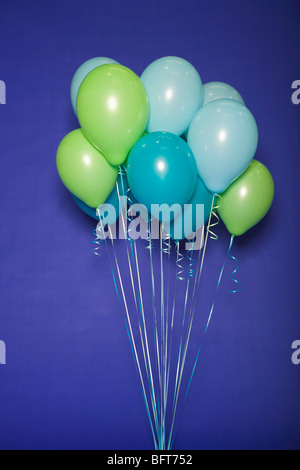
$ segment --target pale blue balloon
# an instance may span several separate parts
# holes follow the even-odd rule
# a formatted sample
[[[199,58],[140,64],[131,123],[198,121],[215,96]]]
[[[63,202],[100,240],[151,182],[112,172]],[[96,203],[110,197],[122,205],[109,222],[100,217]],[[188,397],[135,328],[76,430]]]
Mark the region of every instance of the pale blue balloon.
[[[78,92],[81,84],[85,77],[93,70],[97,67],[108,64],[119,63],[114,60],[106,57],[97,57],[90,59],[83,63],[76,71],[72,79],[70,92],[71,94],[71,101],[74,112],[77,117],[77,112],[76,105]]]
[[[187,130],[193,118],[202,105],[203,101],[203,88],[202,81],[197,71],[192,64],[182,58],[169,56],[161,58],[151,63],[144,71],[140,77],[146,89],[149,99],[150,107],[150,111],[148,123],[146,130],[149,133],[157,131],[166,131],[180,136]]]
[[[243,99],[239,92],[235,88],[228,84],[221,82],[213,81],[215,82],[209,82],[204,84],[203,87],[204,93],[203,106],[212,101],[220,99],[231,99],[239,102],[244,105],[245,104]]]
[[[203,106],[212,101],[219,99],[232,99],[239,102],[244,105],[245,104],[243,98],[235,88],[223,82],[213,81],[215,82],[208,82],[203,85],[204,96],[203,101]],[[181,136],[187,141],[188,130]]]
[[[188,135],[188,143],[195,157],[199,174],[208,190],[214,193],[221,193],[246,169],[255,155],[258,142],[258,131],[255,119],[250,111],[243,105],[236,101],[228,99],[213,101],[202,107],[194,118],[189,128]]]

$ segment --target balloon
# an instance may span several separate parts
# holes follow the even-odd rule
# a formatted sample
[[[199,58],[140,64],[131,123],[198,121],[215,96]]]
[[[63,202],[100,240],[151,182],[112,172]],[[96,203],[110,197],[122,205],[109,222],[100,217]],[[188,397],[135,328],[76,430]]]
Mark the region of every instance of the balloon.
[[[97,209],[91,207],[86,204],[81,200],[72,194],[72,197],[74,201],[75,201],[79,208],[89,216],[97,220],[99,220],[99,218],[97,214]]]
[[[230,233],[237,236],[243,234],[248,230],[259,222],[267,213],[272,203],[274,195],[274,184],[273,179],[268,169],[263,164],[254,159],[244,173],[229,186],[229,188],[221,195],[222,199],[218,212],[225,225]]]
[[[126,175],[120,175],[119,173],[117,181],[118,185],[118,191],[116,185],[110,194],[104,204],[109,204],[114,206],[117,218],[111,222],[115,223],[118,217],[121,212],[126,206],[125,201],[121,199],[121,206],[119,203],[119,196],[127,196],[128,186]],[[99,220],[97,209],[89,206],[72,194],[74,200],[81,210],[94,219]],[[101,205],[100,210],[101,212]]]
[[[229,99],[237,101],[244,105],[244,101],[242,97],[235,88],[232,87],[232,86],[222,82],[218,82],[209,82],[204,84],[203,87],[204,93],[203,106],[212,101],[220,99]]]
[[[188,132],[188,143],[194,154],[197,163],[199,175],[208,189],[214,193],[220,193],[224,191],[234,179],[238,177],[247,167],[255,154],[258,142],[258,132],[256,123],[254,117],[248,109],[237,101],[227,99],[213,101],[202,107],[193,119]]]
[[[71,101],[74,112],[77,115],[76,105],[78,92],[81,84],[84,79],[91,71],[97,67],[107,64],[116,63],[119,63],[112,59],[104,57],[96,57],[91,59],[90,59],[83,63],[76,71],[72,79],[70,92],[71,96]]]
[[[160,214],[158,209],[150,206],[153,204],[168,204],[169,207],[175,204],[183,205],[189,201],[195,189],[197,178],[197,169],[194,157],[188,145],[179,137],[173,134],[165,132],[154,132],[143,136],[135,145],[130,152],[127,165],[127,173],[129,185],[136,199],[147,207],[148,211],[152,213],[156,218],[160,219]],[[174,216],[178,215],[181,209],[181,206],[175,207]],[[173,218],[173,213],[171,213],[171,218]],[[165,217],[169,218],[168,213]]]
[[[147,132],[162,131],[167,131],[179,135],[183,134],[187,129],[193,117],[202,105],[203,99],[203,88],[201,79],[196,69],[187,61],[178,57],[163,57],[151,63],[144,71],[141,76],[149,97],[150,107],[150,111],[149,120],[147,126]]]
[[[95,208],[104,203],[114,187],[118,174],[118,169],[109,164],[105,158],[86,138],[81,129],[77,129],[67,134],[58,147],[56,160],[58,172],[62,181],[69,191],[89,206]]]
[[[81,127],[88,138],[105,156],[112,165],[118,165],[124,162],[131,148],[144,132],[147,123],[149,112],[149,106],[147,94],[143,84],[136,74],[124,66],[117,64],[108,64],[96,68],[89,73],[83,81],[78,92],[77,103],[77,113]]]
[[[186,207],[185,205],[182,215],[182,217],[178,217],[173,220],[170,226],[170,234],[173,239],[183,239],[187,236],[189,236],[192,232],[196,232],[199,228],[205,224],[209,218],[212,204],[213,196],[207,189],[199,176],[197,178],[196,188]],[[203,217],[201,220],[197,220],[196,213],[196,204],[200,204],[204,205],[204,210]],[[183,235],[180,237],[176,236],[180,233]]]

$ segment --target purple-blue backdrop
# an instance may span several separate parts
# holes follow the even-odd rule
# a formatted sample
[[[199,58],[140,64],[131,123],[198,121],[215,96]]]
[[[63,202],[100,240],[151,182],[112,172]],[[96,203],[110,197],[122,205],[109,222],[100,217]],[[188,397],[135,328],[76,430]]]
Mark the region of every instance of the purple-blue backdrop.
[[[258,159],[267,165],[275,179],[276,195],[272,209],[264,221],[235,243],[233,253],[240,261],[239,278],[243,285],[243,291],[236,295],[228,294],[231,285],[228,268],[218,296],[214,315],[175,440],[175,447],[183,449],[233,449],[300,448],[300,367],[291,363],[291,342],[300,338],[298,245],[299,223],[299,143],[300,107],[291,102],[291,83],[300,77],[299,53],[300,43],[298,1],[237,1],[130,0],[92,1],[2,1],[0,8],[0,78],[7,86],[7,105],[0,105],[0,211],[1,215],[0,250],[0,339],[6,342],[8,364],[0,366],[0,449],[152,449],[152,440],[140,388],[107,259],[94,257],[91,244],[94,222],[79,210],[58,178],[55,163],[56,148],[64,135],[78,126],[70,105],[69,88],[73,73],[82,62],[94,56],[109,56],[140,74],[150,62],[164,55],[177,55],[189,60],[198,70],[204,82],[217,80],[229,83],[237,88],[257,120],[259,131]],[[203,297],[215,288],[217,271],[221,266],[230,239],[221,223],[217,229],[219,240],[210,242],[204,272]],[[151,301],[150,291],[145,293],[147,303]]]

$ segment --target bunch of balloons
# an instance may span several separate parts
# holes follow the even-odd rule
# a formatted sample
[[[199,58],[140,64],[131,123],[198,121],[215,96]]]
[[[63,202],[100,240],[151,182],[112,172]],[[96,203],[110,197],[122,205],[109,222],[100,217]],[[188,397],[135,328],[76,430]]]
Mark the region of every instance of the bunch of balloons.
[[[255,120],[240,94],[230,85],[220,82],[203,83],[196,69],[188,61],[178,57],[163,57],[151,63],[139,78],[133,71],[109,58],[100,57],[89,60],[80,66],[73,78],[71,86],[71,99],[73,108],[81,127],[69,133],[60,143],[57,153],[57,168],[62,181],[72,194],[77,204],[92,217],[97,218],[96,208],[107,202],[112,203],[119,210],[115,184],[117,180],[120,164],[126,167],[129,186],[136,200],[146,206],[150,212],[153,204],[178,204],[183,208],[185,204],[205,204],[205,223],[209,216],[213,195],[221,195],[222,201],[218,210],[221,218],[232,235],[241,235],[261,220],[270,208],[274,193],[273,179],[268,169],[254,158],[258,141],[258,132]],[[176,211],[172,223],[176,225]],[[193,229],[198,229],[193,221]],[[160,217],[154,212],[153,217]]]
[[[109,228],[125,210],[129,214],[130,204],[138,202],[148,209],[147,223],[156,219],[160,228],[169,223],[167,240],[160,235],[160,266],[156,276],[152,254],[152,234],[148,236],[149,270],[140,268],[135,240],[128,232],[127,254],[118,261],[113,240],[111,244],[113,255],[109,256],[116,290],[121,304],[123,299],[126,327],[139,376],[156,449],[172,449],[175,432],[175,419],[196,306],[196,302],[211,218],[217,211],[231,235],[227,259],[235,236],[242,235],[265,216],[271,206],[274,194],[274,183],[269,170],[254,158],[258,143],[258,131],[255,119],[239,93],[230,85],[220,82],[203,83],[196,69],[187,61],[178,57],[163,57],[150,64],[139,78],[133,71],[109,58],[99,57],[90,60],[81,65],[74,75],[71,86],[71,102],[80,126],[61,141],[57,151],[57,168],[62,181],[71,193],[75,202],[86,213],[99,221],[108,203],[115,208],[114,215],[105,222]],[[192,248],[187,252],[187,276],[183,278],[181,261],[185,258],[180,252],[180,240],[203,229],[205,222],[207,230],[201,258],[199,250],[198,263],[194,264]],[[176,242],[176,276],[172,285],[170,264],[171,238]],[[148,278],[152,302],[144,302],[142,284]],[[124,281],[121,266],[123,260],[128,266],[128,287]],[[177,280],[185,290],[183,302],[178,302]],[[171,208],[167,222],[159,208],[163,205]],[[188,392],[201,347],[200,345],[187,387]],[[194,207],[204,206],[203,218],[199,219]],[[204,335],[210,322],[215,302],[213,300]],[[224,268],[224,262],[217,284],[217,292]],[[186,233],[186,224],[191,232]],[[132,306],[129,301],[132,294]],[[173,367],[174,357],[177,361]]]

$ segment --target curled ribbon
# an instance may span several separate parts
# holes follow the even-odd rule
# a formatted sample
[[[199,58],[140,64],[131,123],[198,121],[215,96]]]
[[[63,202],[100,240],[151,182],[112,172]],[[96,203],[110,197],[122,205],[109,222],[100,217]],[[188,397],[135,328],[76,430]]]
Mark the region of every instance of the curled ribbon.
[[[215,221],[215,222],[212,223],[210,222],[207,227],[207,230],[210,235],[210,238],[214,240],[218,240],[218,235],[214,233],[215,232],[211,230],[212,227],[216,227],[219,223],[220,222],[220,218],[217,213],[216,211],[218,210],[222,203],[222,197],[218,194],[215,193],[214,196],[212,207],[211,216],[214,217]],[[218,198],[219,198],[219,203],[215,204],[215,199]]]
[[[178,240],[176,244],[177,257],[176,261],[176,265],[178,269],[176,275],[176,280],[184,280],[185,278],[183,276],[184,269],[182,265],[180,264],[184,258],[184,257],[180,252],[180,243]]]
[[[230,276],[231,280],[239,286],[236,289],[228,291],[231,293],[238,293],[242,288],[241,283],[234,277],[239,268],[239,262],[237,258],[232,255],[230,251],[232,246],[234,236],[232,235],[230,243],[230,245],[228,253],[230,258],[237,263],[237,265],[235,269],[232,272]]]
[[[164,254],[170,255],[171,251],[171,246],[170,241],[171,239],[170,234],[166,229],[164,225],[162,227],[162,231],[163,241],[162,239],[163,246],[162,250]]]
[[[128,195],[132,193],[131,192],[130,188],[128,188],[125,193],[124,177],[126,173],[125,167],[121,166],[119,168],[119,173],[121,181],[122,193],[126,195],[129,208],[128,206],[126,209],[126,217],[127,221],[131,223],[132,221],[129,215],[130,207],[131,203],[132,205],[132,201]],[[130,231],[133,230],[133,224],[130,229],[128,229],[128,225],[127,223],[126,231],[125,235],[127,240],[130,242],[131,247],[134,245],[135,241],[130,236]],[[116,182],[117,192],[119,200],[119,205],[120,203],[120,194],[118,184],[118,182]],[[123,216],[123,214],[121,214],[123,223],[124,233],[125,231],[125,226]]]
[[[189,261],[187,268],[187,276],[190,277],[195,277],[196,273],[195,269],[193,267],[195,263],[195,261],[193,258],[193,249],[194,241],[192,241],[191,245],[192,245],[190,249],[189,249],[187,253],[187,257]]]
[[[146,240],[147,244],[145,248],[149,250],[152,250],[153,246],[153,242],[151,236],[151,227],[152,217],[150,217],[148,221],[148,225],[147,236],[145,240]]]
[[[105,232],[100,212],[97,209],[97,214],[99,218],[99,221],[96,229],[93,230],[93,235],[94,233],[95,239],[91,242],[97,246],[93,248],[93,253],[98,256],[101,256],[101,249],[102,249],[101,245],[106,239]]]
[[[103,241],[103,239],[99,238],[97,234],[97,230],[95,229],[94,228],[93,233],[96,238],[91,242],[97,245],[93,249],[93,253],[98,256],[100,256],[101,255],[100,250],[100,246]]]

